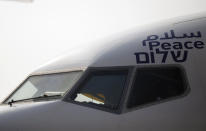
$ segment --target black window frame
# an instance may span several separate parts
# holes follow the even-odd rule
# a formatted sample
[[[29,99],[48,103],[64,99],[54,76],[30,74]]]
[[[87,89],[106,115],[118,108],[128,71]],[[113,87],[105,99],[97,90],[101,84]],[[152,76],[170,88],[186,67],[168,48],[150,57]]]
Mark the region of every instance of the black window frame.
[[[182,65],[170,64],[168,64],[163,65],[139,65],[135,66],[134,73],[133,71],[133,76],[131,81],[131,85],[128,90],[127,95],[125,99],[124,108],[122,111],[122,113],[125,113],[133,111],[144,108],[146,108],[153,105],[157,105],[162,103],[171,101],[179,99],[184,97],[188,95],[191,89],[190,89],[188,80],[186,72],[183,66]],[[138,105],[131,108],[128,108],[127,105],[129,102],[130,97],[133,86],[134,87],[136,75],[138,75],[138,73],[137,73],[139,69],[156,68],[167,68],[170,67],[175,67],[179,69],[180,69],[181,73],[181,75],[184,81],[183,82],[184,86],[183,88],[185,89],[183,93],[179,95],[172,97],[161,100],[154,102],[150,102],[142,105]]]
[[[128,91],[129,86],[131,82],[132,75],[134,71],[134,66],[113,66],[111,67],[89,67],[78,81],[70,91],[63,99],[63,101],[69,102],[75,104],[82,106],[88,107],[104,111],[111,113],[119,114],[122,113],[123,108],[124,108],[123,104],[125,101],[126,95]],[[81,84],[84,83],[88,76],[90,76],[92,72],[100,71],[125,71],[126,69],[128,73],[122,94],[122,98],[121,96],[118,107],[115,109],[108,108],[103,106],[99,106],[94,104],[83,103],[75,101],[71,99],[72,95],[76,93],[77,92],[80,87],[81,89]]]
[[[190,89],[187,75],[185,70],[183,66],[178,64],[167,64],[161,65],[158,64],[154,65],[140,65],[122,66],[102,67],[88,67],[82,75],[81,77],[76,83],[70,91],[66,94],[62,100],[70,103],[79,105],[85,107],[87,107],[103,111],[116,114],[118,115],[130,112],[139,110],[140,109],[149,107],[153,105],[157,105],[162,103],[180,99],[186,97],[189,93],[191,89]],[[180,95],[172,97],[157,101],[158,102],[151,102],[146,104],[140,105],[130,108],[127,107],[127,103],[129,102],[129,97],[135,82],[136,72],[139,70],[137,69],[148,68],[166,68],[169,67],[175,67],[179,69],[180,69],[183,80],[185,91]],[[85,81],[92,71],[114,71],[117,70],[128,70],[128,73],[124,89],[123,90],[122,96],[119,103],[120,103],[117,109],[112,109],[96,105],[78,102],[71,99],[72,95],[79,89],[77,88],[81,88],[81,84]]]

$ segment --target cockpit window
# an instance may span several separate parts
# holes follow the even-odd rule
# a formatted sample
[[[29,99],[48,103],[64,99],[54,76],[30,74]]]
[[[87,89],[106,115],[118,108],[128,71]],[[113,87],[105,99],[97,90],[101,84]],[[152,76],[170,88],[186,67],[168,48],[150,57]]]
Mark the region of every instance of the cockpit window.
[[[129,108],[131,108],[139,106],[146,104],[152,103],[168,99],[173,97],[182,95],[185,92],[186,88],[185,78],[182,71],[179,67],[174,67],[170,66],[172,67],[147,67],[137,68],[136,75],[135,77],[133,86],[130,93],[129,100],[127,106]]]
[[[76,102],[81,103],[89,104],[112,109],[117,109],[124,89],[127,77],[128,71],[126,70],[117,70],[107,71],[109,70],[104,71],[100,70],[99,71],[95,70],[97,71],[91,71],[87,77],[76,91],[71,97],[73,97],[71,99]]]
[[[62,95],[73,86],[80,77],[82,73],[82,71],[74,71],[72,72],[58,73],[52,74],[38,75],[29,77],[7,100],[6,101],[7,104],[10,100],[16,101],[24,99],[33,98],[42,96],[61,95]]]

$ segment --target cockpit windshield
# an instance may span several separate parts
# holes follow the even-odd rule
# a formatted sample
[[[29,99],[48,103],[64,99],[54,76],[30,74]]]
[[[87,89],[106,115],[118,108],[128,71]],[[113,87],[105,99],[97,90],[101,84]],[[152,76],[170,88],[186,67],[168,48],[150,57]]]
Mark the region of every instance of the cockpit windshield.
[[[71,89],[71,88],[76,82],[80,77],[82,73],[82,71],[71,71],[73,72],[57,73],[51,74],[37,75],[31,76],[21,84],[19,88],[11,94],[5,102],[6,103],[10,102],[11,101],[18,101],[20,100],[34,98],[44,96],[62,95],[67,91]]]

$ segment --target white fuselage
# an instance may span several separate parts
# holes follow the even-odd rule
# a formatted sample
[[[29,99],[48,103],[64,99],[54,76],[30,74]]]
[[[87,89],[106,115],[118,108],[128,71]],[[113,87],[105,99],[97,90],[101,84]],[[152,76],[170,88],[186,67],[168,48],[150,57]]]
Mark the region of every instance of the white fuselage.
[[[122,113],[113,113],[65,101],[65,98],[59,100],[39,102],[27,102],[23,104],[17,103],[10,107],[8,105],[0,106],[0,130],[5,131],[35,131],[39,130],[44,131],[78,131],[82,130],[87,131],[127,131],[149,131],[153,130],[158,131],[202,131],[206,130],[206,69],[205,71],[206,63],[205,55],[206,57],[206,18],[198,19],[181,21],[171,20],[167,24],[163,23],[153,26],[139,29],[139,31],[133,31],[133,33],[128,33],[112,40],[108,40],[99,45],[98,44],[93,47],[84,48],[70,53],[70,54],[57,59],[34,71],[31,75],[42,74],[49,72],[60,72],[70,70],[82,69],[87,70],[88,67],[111,67],[132,66],[137,67],[159,65],[177,65],[184,68],[188,85],[188,92],[179,98],[172,100],[165,101],[161,103],[149,105],[127,111],[126,107],[123,103]]]

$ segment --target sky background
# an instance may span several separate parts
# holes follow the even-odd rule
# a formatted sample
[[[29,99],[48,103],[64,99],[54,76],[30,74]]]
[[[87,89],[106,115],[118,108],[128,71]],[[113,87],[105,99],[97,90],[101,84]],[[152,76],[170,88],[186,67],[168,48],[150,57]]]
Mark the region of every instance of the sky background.
[[[206,13],[206,0],[34,0],[30,3],[31,0],[20,0],[23,1],[29,1],[27,2],[17,2],[17,0],[0,0],[0,102],[25,79],[29,74],[29,73],[42,64],[60,55],[80,47],[81,46],[91,46],[92,42],[126,30],[135,28],[139,26],[175,17],[204,12]]]

